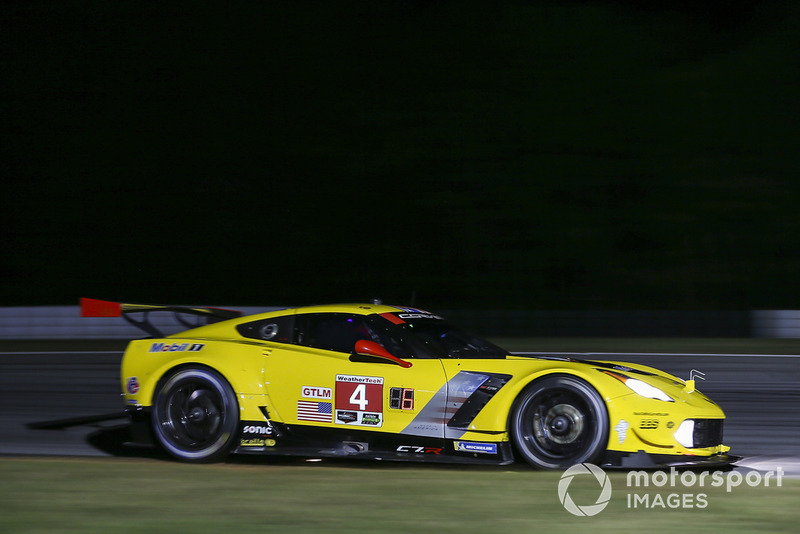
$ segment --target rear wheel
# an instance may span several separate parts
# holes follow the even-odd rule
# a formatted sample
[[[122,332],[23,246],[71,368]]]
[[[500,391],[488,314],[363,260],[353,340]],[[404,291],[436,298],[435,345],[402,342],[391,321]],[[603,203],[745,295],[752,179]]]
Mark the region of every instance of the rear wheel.
[[[534,467],[549,469],[564,469],[578,463],[597,461],[606,449],[609,428],[607,408],[600,394],[585,381],[569,375],[552,375],[534,382],[521,393],[513,408],[509,426],[512,438],[518,452]]]
[[[228,454],[236,438],[239,420],[237,399],[231,387],[223,377],[213,370],[202,368],[184,368],[174,373],[160,385],[155,397],[152,421],[155,435],[160,444],[172,455],[182,460],[196,462],[210,462],[222,459]]]

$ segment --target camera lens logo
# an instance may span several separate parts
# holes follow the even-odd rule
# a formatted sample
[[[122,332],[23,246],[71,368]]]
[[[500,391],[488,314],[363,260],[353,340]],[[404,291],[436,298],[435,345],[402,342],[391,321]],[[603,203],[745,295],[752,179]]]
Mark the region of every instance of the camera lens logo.
[[[576,516],[594,516],[601,512],[608,504],[611,497],[612,489],[610,480],[606,474],[602,469],[595,465],[587,463],[574,465],[565,471],[559,482],[558,489],[559,500],[567,511]],[[601,492],[595,503],[596,504],[581,506],[575,504],[568,492],[569,487],[574,477],[581,475],[590,475],[594,477],[602,488]]]

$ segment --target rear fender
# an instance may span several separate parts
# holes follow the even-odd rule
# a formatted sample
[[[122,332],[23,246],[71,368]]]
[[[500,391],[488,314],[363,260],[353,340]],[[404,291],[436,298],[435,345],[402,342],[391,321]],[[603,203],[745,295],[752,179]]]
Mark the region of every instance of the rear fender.
[[[241,405],[250,397],[255,401],[264,395],[263,379],[264,367],[264,348],[254,344],[213,341],[197,339],[164,338],[131,341],[122,359],[121,374],[122,389],[126,405],[130,406],[145,407],[152,406],[154,396],[160,381],[180,367],[203,366],[213,369],[222,375],[232,387]],[[264,417],[259,414],[255,419]]]

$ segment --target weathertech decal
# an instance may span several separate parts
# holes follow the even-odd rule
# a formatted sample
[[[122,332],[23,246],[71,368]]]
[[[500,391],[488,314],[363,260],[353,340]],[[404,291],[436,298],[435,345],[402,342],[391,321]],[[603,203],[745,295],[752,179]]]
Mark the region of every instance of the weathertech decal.
[[[196,352],[202,350],[205,345],[204,344],[176,343],[164,343],[156,342],[151,345],[149,352],[181,352],[185,351],[192,352]]]
[[[336,423],[354,426],[381,427],[383,420],[383,387],[384,379],[380,377],[373,377],[346,375],[337,375],[335,393]]]

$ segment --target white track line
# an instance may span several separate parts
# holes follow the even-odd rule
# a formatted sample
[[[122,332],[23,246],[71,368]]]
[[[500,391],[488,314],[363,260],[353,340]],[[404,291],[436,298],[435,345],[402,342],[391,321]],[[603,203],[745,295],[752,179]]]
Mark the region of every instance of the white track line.
[[[794,478],[800,477],[800,458],[789,456],[750,456],[742,459],[734,464],[735,467],[760,471],[776,471],[779,466],[786,476]]]

